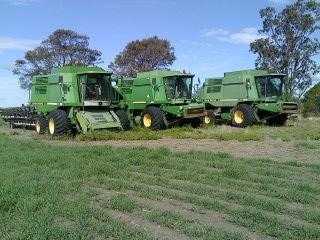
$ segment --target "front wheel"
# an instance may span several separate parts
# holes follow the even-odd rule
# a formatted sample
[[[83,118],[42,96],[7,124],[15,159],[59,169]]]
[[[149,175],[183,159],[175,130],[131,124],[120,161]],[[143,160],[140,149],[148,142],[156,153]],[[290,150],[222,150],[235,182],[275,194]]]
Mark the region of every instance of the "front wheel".
[[[53,136],[57,136],[65,134],[70,130],[69,125],[67,113],[64,111],[59,109],[50,113],[48,117],[48,126],[49,134]]]
[[[40,134],[45,134],[47,132],[48,126],[48,121],[46,117],[41,115],[37,117],[35,125],[36,130],[37,134],[42,135]]]
[[[202,118],[198,117],[200,118],[195,118],[191,120],[191,127],[196,128],[197,128],[201,127],[204,122],[204,118]]]
[[[247,104],[242,104],[238,105],[233,109],[231,113],[232,119],[232,125],[236,127],[240,127],[242,128],[253,125],[256,121],[255,113],[253,107]]]
[[[282,114],[278,115],[274,117],[270,118],[266,121],[267,123],[267,125],[272,126],[285,126],[287,124],[288,116],[287,114]]]
[[[148,107],[143,111],[143,112],[141,116],[141,123],[142,127],[155,130],[161,130],[166,128],[165,119],[165,117],[163,113],[160,108],[152,106]]]
[[[126,131],[131,129],[131,123],[128,115],[126,111],[121,109],[120,109],[115,112],[118,117],[120,122],[123,129],[124,130]]]

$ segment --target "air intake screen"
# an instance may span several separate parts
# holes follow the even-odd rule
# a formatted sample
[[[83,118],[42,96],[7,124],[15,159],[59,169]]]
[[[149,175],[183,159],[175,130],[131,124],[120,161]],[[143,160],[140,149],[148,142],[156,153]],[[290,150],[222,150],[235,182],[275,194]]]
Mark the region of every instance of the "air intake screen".
[[[38,77],[35,79],[37,84],[44,84],[48,83],[48,78],[46,77]]]
[[[222,85],[222,79],[209,79],[207,82],[208,85]]]
[[[216,93],[221,91],[221,86],[211,86],[207,87],[207,93]]]

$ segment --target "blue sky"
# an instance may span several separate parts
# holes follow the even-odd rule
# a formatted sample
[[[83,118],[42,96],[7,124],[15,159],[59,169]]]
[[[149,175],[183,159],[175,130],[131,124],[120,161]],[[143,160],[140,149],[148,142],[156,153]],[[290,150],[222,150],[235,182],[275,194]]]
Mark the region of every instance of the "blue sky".
[[[10,73],[14,60],[23,57],[25,51],[34,47],[57,28],[68,28],[88,35],[91,39],[91,46],[103,52],[103,67],[107,66],[114,57],[129,41],[155,35],[169,39],[175,48],[177,59],[173,68],[194,72],[202,79],[211,76],[219,76],[228,71],[254,67],[254,56],[249,51],[249,43],[258,37],[257,30],[260,26],[259,9],[269,6],[282,7],[288,0],[201,0],[195,1],[173,0],[66,0],[0,0],[0,106],[15,106],[27,102],[27,92],[19,89],[17,78]]]

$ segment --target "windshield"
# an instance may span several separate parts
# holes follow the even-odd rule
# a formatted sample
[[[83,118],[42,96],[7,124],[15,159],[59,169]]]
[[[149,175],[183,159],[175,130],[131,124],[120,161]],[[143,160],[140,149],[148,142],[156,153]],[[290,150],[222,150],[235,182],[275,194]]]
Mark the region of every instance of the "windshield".
[[[105,74],[88,74],[86,79],[85,88],[85,100],[105,101],[110,99],[110,95],[111,85],[110,76]]]
[[[259,77],[256,77],[256,82],[258,89],[258,93],[260,97],[280,97],[283,93],[283,82],[284,76],[263,76]]]
[[[167,94],[168,98],[173,99],[191,99],[192,93],[192,85],[193,77],[181,76],[174,76],[170,77],[167,77]]]

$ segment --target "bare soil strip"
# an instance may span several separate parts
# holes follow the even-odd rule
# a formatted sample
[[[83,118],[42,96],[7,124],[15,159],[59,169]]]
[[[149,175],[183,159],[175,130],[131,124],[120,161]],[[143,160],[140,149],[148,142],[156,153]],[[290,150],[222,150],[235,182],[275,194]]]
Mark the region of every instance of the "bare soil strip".
[[[280,140],[274,140],[270,139],[262,142],[252,141],[241,142],[237,141],[222,141],[211,139],[203,139],[199,140],[189,139],[179,139],[165,138],[158,140],[150,140],[128,141],[99,141],[95,142],[75,143],[77,144],[100,145],[110,145],[108,146],[123,148],[121,147],[129,148],[142,147],[154,149],[161,148],[167,148],[173,151],[180,151],[184,152],[193,151],[202,151],[218,153],[222,152],[231,154],[234,158],[267,158],[275,160],[297,160],[305,162],[309,162],[317,158],[316,154],[310,154],[296,148],[295,144],[291,142],[284,142]]]
[[[203,151],[217,153],[227,153],[238,159],[245,158],[266,158],[281,161],[291,161],[296,160],[304,162],[313,162],[319,159],[319,150],[308,151],[296,147],[296,143],[294,140],[290,142],[285,142],[281,140],[267,139],[263,141],[246,141],[240,142],[235,140],[223,141],[212,139],[184,139],[164,138],[157,140],[135,140],[125,141],[121,140],[97,141],[91,141],[85,142],[69,140],[49,140],[40,138],[39,140],[49,144],[60,145],[71,145],[108,146],[119,148],[132,148],[141,147],[153,149],[162,148],[166,148],[170,150],[179,152],[198,151]],[[32,139],[37,137],[33,131],[16,130],[4,129],[0,129],[0,132],[5,132],[15,136],[15,137],[23,139]]]
[[[125,213],[107,208],[103,207],[104,203],[105,203],[113,196],[118,193],[114,191],[107,190],[100,188],[96,188],[93,190],[97,191],[97,196],[93,199],[92,206],[108,213],[113,219],[118,220],[122,222],[135,228],[141,229],[153,235],[155,239],[164,240],[189,240],[190,238],[183,234],[178,232],[151,222],[136,214]]]
[[[187,219],[191,220],[195,220],[203,224],[210,226],[229,232],[238,232],[244,234],[249,240],[273,240],[274,238],[257,234],[244,227],[235,225],[227,221],[224,214],[203,209],[195,208],[192,204],[172,199],[163,198],[162,200],[157,201],[140,197],[133,191],[127,191],[125,194],[135,201],[141,207],[143,211],[155,210],[172,212],[177,213]],[[163,227],[158,226],[143,219],[142,217],[131,214],[127,214],[112,210],[107,210],[108,212],[113,218],[135,227],[142,228],[150,232],[158,239],[186,239],[187,237],[182,234],[175,232],[171,230],[165,229],[167,235],[163,235],[162,230],[160,231]],[[94,188],[93,190],[97,193],[93,205],[99,204],[99,209],[113,196],[120,193],[101,188]],[[166,238],[159,238],[159,234],[164,237]]]

